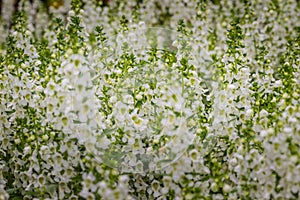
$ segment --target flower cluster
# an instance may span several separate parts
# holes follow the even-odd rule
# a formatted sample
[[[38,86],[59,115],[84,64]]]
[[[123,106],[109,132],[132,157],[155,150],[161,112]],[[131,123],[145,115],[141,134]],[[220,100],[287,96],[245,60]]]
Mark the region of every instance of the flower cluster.
[[[300,2],[295,0],[208,1],[204,0],[48,0],[15,1],[3,0],[0,4],[1,11],[0,22],[0,135],[0,199],[184,199],[300,199],[300,24]]]

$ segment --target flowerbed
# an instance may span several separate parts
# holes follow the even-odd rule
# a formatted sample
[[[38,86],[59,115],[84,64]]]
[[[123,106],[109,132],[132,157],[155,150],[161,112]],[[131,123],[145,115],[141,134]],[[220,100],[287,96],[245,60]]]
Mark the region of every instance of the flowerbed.
[[[3,0],[1,6],[0,113],[0,199],[299,199],[300,177],[300,87],[299,83],[300,41],[300,1],[286,0],[248,1],[162,0],[110,1],[88,0],[20,1],[15,6],[11,0]]]

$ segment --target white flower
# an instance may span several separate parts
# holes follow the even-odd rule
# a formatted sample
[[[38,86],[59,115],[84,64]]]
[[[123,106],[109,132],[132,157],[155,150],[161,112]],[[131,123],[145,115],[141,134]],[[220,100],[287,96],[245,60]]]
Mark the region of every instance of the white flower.
[[[223,189],[224,193],[229,193],[231,190],[231,186],[227,185],[229,184],[224,184]]]
[[[131,95],[127,95],[127,94],[123,96],[123,101],[125,104],[129,104],[130,105],[134,104],[134,99]]]
[[[55,83],[54,84],[53,80],[50,80],[47,85],[47,87],[44,91],[44,93],[50,96],[54,95],[54,93],[57,87]]]
[[[266,110],[262,109],[259,114],[261,118],[263,118],[267,116],[268,114],[268,112]]]
[[[92,192],[96,191],[97,187],[93,182],[96,180],[95,176],[91,173],[85,174],[87,173],[83,174],[82,179],[83,177],[83,183],[82,181],[83,188],[86,188],[92,191]]]
[[[136,130],[140,131],[144,131],[147,127],[147,124],[148,120],[146,119],[144,119],[137,114],[137,110],[135,109],[130,115],[130,117],[134,126],[136,129]]]
[[[112,116],[113,115],[116,121],[119,125],[124,125],[126,124],[126,120],[130,119],[129,110],[129,106],[119,101],[113,106]]]
[[[217,184],[214,182],[213,182],[210,187],[210,188],[213,192],[217,192],[219,188]]]
[[[247,109],[246,112],[246,116],[248,117],[252,116],[253,112],[253,110],[251,109]]]
[[[30,154],[31,152],[31,147],[30,146],[26,146],[24,149],[24,155]]]
[[[198,158],[199,160],[199,155],[197,154],[199,154],[197,150],[195,149],[194,149],[190,151],[189,154],[193,162],[198,162],[199,161]]]
[[[110,103],[115,104],[117,101],[118,100],[116,96],[114,95],[115,96],[111,96],[110,99]]]
[[[109,148],[107,147],[109,146],[111,142],[107,137],[106,135],[102,135],[104,136],[99,136],[100,139],[97,140],[97,146],[98,146],[103,149]]]
[[[0,200],[8,200],[9,199],[9,195],[5,190],[3,185],[1,183],[0,188]]]

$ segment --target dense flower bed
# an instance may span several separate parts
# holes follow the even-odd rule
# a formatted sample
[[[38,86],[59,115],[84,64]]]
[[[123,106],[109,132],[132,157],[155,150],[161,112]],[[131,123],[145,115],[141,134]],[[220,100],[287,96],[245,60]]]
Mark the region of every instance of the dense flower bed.
[[[19,1],[3,0],[1,4],[0,69],[0,199],[213,199],[300,199],[300,177],[300,69],[300,2],[295,0],[208,1],[204,0],[112,0],[108,1],[86,0]]]

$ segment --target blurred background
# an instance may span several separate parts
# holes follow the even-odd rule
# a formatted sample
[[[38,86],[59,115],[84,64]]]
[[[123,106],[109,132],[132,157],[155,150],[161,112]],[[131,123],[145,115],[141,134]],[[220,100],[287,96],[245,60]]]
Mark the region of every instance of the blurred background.
[[[51,6],[55,8],[59,8],[60,6],[64,5],[64,0],[37,0],[43,3],[47,8],[51,7]],[[16,12],[18,8],[19,3],[23,0],[0,0],[0,8],[2,13],[3,4],[10,2],[10,4],[12,4]],[[92,0],[90,1],[95,1],[95,3],[101,3],[103,6],[108,4],[110,0]],[[26,0],[29,1],[31,3],[33,3],[34,0]]]

